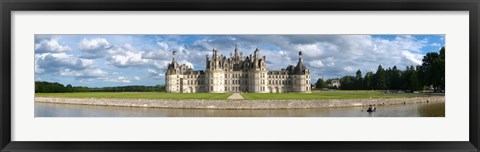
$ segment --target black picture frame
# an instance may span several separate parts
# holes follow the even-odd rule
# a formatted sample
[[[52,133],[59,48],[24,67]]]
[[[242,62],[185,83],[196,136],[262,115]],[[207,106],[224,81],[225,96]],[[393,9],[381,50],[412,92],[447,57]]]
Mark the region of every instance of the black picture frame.
[[[1,36],[0,47],[2,48],[0,66],[1,73],[0,80],[0,95],[1,99],[0,106],[0,147],[1,151],[479,151],[479,92],[478,88],[479,84],[479,41],[479,10],[480,4],[478,0],[359,0],[352,1],[348,0],[144,0],[138,1],[116,0],[22,0],[1,0],[0,4],[1,8],[0,14],[1,18]],[[470,77],[469,96],[470,113],[469,118],[469,141],[459,142],[414,142],[391,142],[387,141],[363,142],[271,142],[244,142],[222,141],[198,142],[191,141],[187,142],[71,142],[45,142],[11,141],[11,92],[11,73],[12,69],[11,50],[11,28],[11,11],[53,11],[57,10],[67,11],[153,11],[182,11],[193,10],[226,11],[230,10],[243,11],[263,11],[268,10],[297,11],[415,11],[469,11],[469,62]],[[449,24],[440,22],[439,24]]]

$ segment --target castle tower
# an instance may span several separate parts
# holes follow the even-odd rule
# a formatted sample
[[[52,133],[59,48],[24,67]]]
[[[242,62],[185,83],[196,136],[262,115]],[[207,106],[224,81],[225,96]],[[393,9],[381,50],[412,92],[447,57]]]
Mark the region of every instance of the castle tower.
[[[291,91],[298,92],[311,92],[309,71],[306,67],[303,62],[302,53],[302,51],[299,51],[299,59],[297,64],[294,68],[293,72],[292,83],[293,90]]]
[[[210,62],[211,68],[206,70],[205,75],[206,89],[205,87],[206,92],[217,93],[221,93],[225,92],[225,73],[224,68],[225,70],[226,57],[218,54],[218,50],[217,49],[213,49],[213,53],[212,58]]]
[[[176,83],[180,81],[178,74],[178,64],[175,58],[176,54],[176,53],[175,49],[172,53],[173,56],[172,61],[171,63],[167,65],[167,68],[165,76],[166,90],[168,92],[179,92],[180,90],[180,86]]]

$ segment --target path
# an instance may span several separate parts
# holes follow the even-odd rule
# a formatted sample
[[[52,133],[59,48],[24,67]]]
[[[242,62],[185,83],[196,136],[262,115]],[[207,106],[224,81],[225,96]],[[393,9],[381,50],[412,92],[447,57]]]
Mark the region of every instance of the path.
[[[232,100],[243,100],[244,99],[243,96],[242,96],[238,93],[233,93],[232,95],[227,98],[227,99]]]

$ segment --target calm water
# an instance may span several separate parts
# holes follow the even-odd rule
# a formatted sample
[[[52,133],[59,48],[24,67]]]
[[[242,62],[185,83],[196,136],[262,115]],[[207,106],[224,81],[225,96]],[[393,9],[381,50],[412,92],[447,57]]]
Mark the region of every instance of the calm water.
[[[311,109],[268,110],[216,110],[194,109],[173,109],[151,108],[118,107],[104,106],[78,105],[44,103],[35,103],[35,116],[38,117],[445,117],[445,103],[433,103],[411,104],[403,105],[381,106],[377,107],[377,111],[373,113],[365,112],[366,107],[331,108]]]

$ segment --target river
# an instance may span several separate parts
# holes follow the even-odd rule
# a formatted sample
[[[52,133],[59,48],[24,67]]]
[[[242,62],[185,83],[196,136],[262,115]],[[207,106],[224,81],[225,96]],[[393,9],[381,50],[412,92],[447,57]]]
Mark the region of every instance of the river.
[[[270,110],[220,110],[198,109],[173,109],[151,108],[124,107],[104,106],[80,105],[46,103],[45,103],[36,103],[35,104],[35,117],[445,117],[445,103],[424,103],[400,105],[395,105],[381,106],[377,107],[377,111],[372,113],[365,112],[366,107],[325,108],[313,109],[292,109]]]

